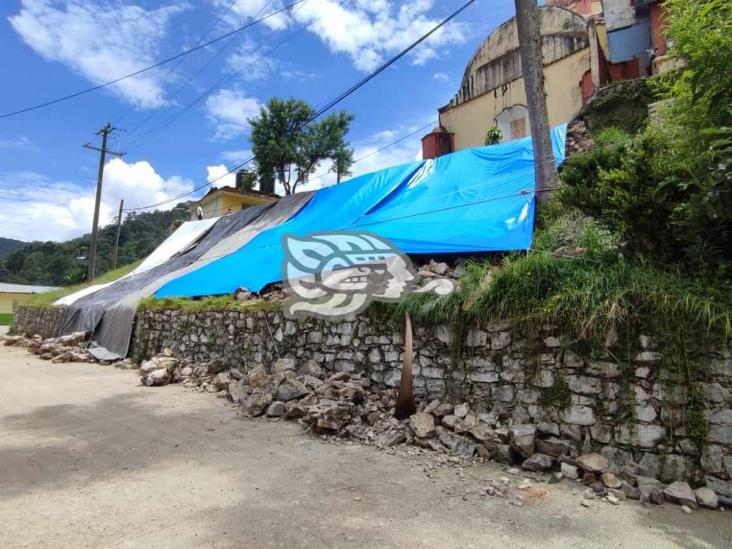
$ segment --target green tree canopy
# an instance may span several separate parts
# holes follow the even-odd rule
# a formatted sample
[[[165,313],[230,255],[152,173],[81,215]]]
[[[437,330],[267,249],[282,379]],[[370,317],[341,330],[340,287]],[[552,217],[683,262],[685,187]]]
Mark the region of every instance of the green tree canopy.
[[[249,120],[252,127],[252,146],[262,190],[274,190],[263,188],[277,181],[283,186],[286,194],[293,194],[299,185],[305,183],[321,162],[330,159],[338,164],[337,174],[346,175],[352,162],[352,154],[345,154],[347,147],[345,136],[349,129],[353,116],[344,111],[332,114],[317,122],[307,123],[316,112],[308,103],[301,100],[272,98],[267,104],[261,108],[259,116]]]

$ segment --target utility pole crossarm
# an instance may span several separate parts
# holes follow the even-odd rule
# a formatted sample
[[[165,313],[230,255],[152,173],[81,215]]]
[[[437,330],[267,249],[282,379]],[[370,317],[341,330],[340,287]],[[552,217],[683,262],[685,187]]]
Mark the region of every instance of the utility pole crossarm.
[[[120,157],[122,157],[127,153],[123,152],[118,152],[109,150],[105,150],[105,154]],[[99,152],[103,152],[103,149],[94,146],[88,143],[87,143],[82,146],[87,149],[94,150]]]
[[[99,214],[102,191],[104,171],[106,155],[110,154],[121,158],[125,154],[121,152],[110,151],[107,147],[108,137],[115,130],[109,122],[96,134],[102,137],[101,147],[95,147],[87,143],[83,147],[100,152],[97,183],[93,221],[88,265],[87,280],[91,281],[95,279],[97,248]]]

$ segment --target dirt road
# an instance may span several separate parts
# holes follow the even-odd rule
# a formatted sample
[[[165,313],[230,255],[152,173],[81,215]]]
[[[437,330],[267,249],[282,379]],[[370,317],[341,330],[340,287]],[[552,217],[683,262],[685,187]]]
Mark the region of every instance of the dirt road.
[[[427,478],[421,458],[392,456],[369,447],[330,444],[304,435],[295,423],[241,420],[227,403],[211,395],[186,392],[181,387],[141,388],[135,373],[97,365],[48,363],[15,348],[0,348],[0,547],[443,547],[589,547],[593,546],[648,547],[720,547],[732,545],[732,513],[707,511],[684,515],[676,505],[647,509],[632,501],[616,507],[594,500],[589,508],[581,507],[581,488],[571,482],[540,486],[549,493],[518,508],[502,498],[478,495],[481,482],[507,474],[495,464],[464,469],[445,468]]]

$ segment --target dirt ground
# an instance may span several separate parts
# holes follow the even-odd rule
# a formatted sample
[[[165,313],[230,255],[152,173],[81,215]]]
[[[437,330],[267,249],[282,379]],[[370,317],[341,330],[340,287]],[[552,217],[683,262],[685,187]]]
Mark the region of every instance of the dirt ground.
[[[539,497],[529,497],[521,508],[502,498],[479,495],[479,486],[488,479],[508,476],[498,464],[439,469],[430,479],[424,471],[427,458],[386,454],[370,447],[325,442],[304,434],[295,423],[240,419],[232,406],[212,395],[188,392],[179,386],[148,388],[140,386],[135,372],[88,364],[50,364],[27,354],[23,349],[0,348],[0,547],[411,547],[512,547],[732,547],[732,512],[706,511],[685,515],[675,504],[647,509],[632,501],[616,506],[595,500],[582,507],[581,487],[571,481],[538,485]]]

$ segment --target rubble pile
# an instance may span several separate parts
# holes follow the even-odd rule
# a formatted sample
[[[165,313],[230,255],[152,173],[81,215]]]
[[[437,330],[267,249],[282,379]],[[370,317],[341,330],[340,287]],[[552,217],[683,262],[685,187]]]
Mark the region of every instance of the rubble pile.
[[[35,335],[29,338],[22,335],[5,335],[3,345],[27,348],[29,352],[37,355],[44,360],[49,360],[54,363],[76,362],[91,363],[99,361],[84,348],[88,336],[88,332],[75,332],[59,337],[43,339],[40,335]]]
[[[457,281],[462,272],[463,258],[456,258],[454,267],[444,262],[439,262],[432,259],[427,263],[420,265],[414,265],[420,278],[428,281],[436,277],[442,277],[451,279]],[[281,283],[275,283],[268,285],[259,295],[242,288],[236,289],[235,296],[238,302],[246,302],[255,299],[259,299],[281,304],[287,301],[292,295],[292,291]]]
[[[227,368],[220,359],[198,364],[175,358],[168,348],[163,353],[142,364],[140,371],[143,383],[148,386],[179,382],[188,388],[216,394],[241,407],[241,414],[249,418],[260,417],[295,420],[307,431],[326,438],[348,439],[385,448],[406,444],[433,451],[453,459],[492,459],[510,466],[509,472],[551,482],[567,478],[585,486],[583,501],[598,500],[615,505],[627,499],[634,499],[646,504],[678,503],[691,510],[700,507],[717,508],[720,503],[716,494],[708,488],[693,489],[685,482],[677,481],[667,485],[651,477],[641,465],[632,463],[619,466],[600,453],[579,453],[576,447],[556,437],[539,438],[534,424],[503,424],[494,413],[479,413],[466,402],[455,404],[437,399],[419,403],[417,413],[402,421],[393,418],[397,391],[374,386],[369,379],[357,373],[339,372],[329,375],[312,359],[297,369],[295,359],[283,358],[277,360],[270,371],[261,365],[246,373],[236,368]]]
[[[574,119],[569,125],[567,130],[566,147],[567,156],[585,152],[593,148],[594,142],[592,137],[583,120],[579,119]]]

